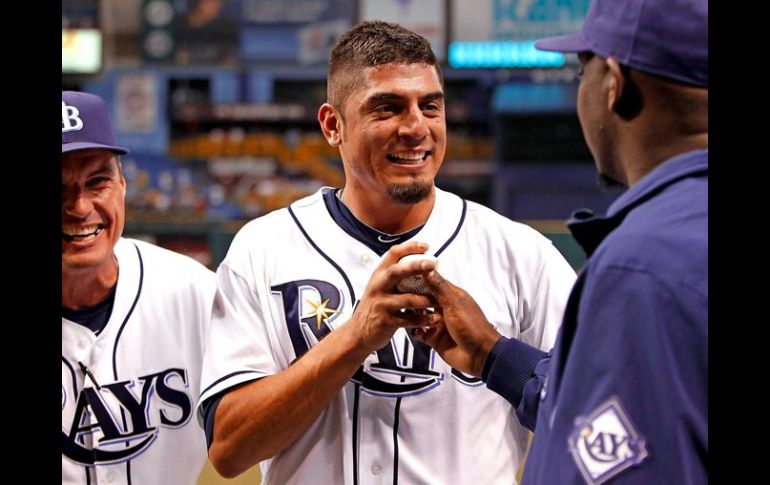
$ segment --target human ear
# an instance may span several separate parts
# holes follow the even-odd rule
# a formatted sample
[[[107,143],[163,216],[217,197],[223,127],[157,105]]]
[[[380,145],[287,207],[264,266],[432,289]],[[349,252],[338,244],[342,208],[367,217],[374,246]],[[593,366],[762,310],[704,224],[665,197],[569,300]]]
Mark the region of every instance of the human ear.
[[[607,87],[607,107],[609,111],[615,111],[625,88],[625,77],[623,74],[621,66],[616,59],[610,57],[605,60],[606,65]]]
[[[619,64],[616,59],[612,58],[606,59],[608,82],[608,95],[607,97],[608,107],[611,111],[616,113],[625,120],[631,120],[639,114],[643,106],[642,95],[636,83],[632,78],[631,70]]]
[[[330,103],[325,103],[319,108],[318,119],[323,134],[330,146],[337,147],[341,142],[341,135],[340,126],[341,122],[340,117],[336,109]]]

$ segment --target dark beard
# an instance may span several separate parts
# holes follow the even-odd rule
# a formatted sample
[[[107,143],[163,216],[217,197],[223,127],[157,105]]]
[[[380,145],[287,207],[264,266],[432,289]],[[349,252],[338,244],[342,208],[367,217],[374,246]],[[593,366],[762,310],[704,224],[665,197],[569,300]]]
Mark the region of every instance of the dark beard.
[[[419,181],[416,181],[412,183],[403,185],[395,184],[391,184],[386,187],[387,192],[390,198],[394,201],[401,204],[415,204],[427,198],[431,193],[433,184]]]
[[[612,178],[607,175],[602,173],[597,173],[597,183],[600,188],[604,189],[625,188],[626,185]]]

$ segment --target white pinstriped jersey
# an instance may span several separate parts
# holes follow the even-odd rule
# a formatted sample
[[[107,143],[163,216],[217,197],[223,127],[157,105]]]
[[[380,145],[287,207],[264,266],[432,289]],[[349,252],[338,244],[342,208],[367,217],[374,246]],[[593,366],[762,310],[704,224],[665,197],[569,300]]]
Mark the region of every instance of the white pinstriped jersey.
[[[359,370],[297,442],[262,465],[264,484],[359,484],[392,483],[478,484],[515,483],[515,475],[526,446],[526,431],[518,423],[512,406],[477,380],[452,369],[434,351],[399,328],[389,344],[369,356]],[[218,289],[211,335],[204,360],[201,401],[243,382],[278,373],[328,333],[346,323],[380,258],[373,250],[343,230],[323,199],[326,188],[289,206],[252,221],[239,232],[217,274]],[[437,189],[435,205],[426,224],[412,239],[430,244],[429,253],[438,255],[441,274],[468,291],[476,300],[489,320],[504,334],[548,350],[554,342],[575,273],[550,241],[531,228],[509,220],[484,207]]]
[[[215,290],[214,273],[190,258],[140,241],[121,238],[114,249],[119,265],[119,275],[113,308],[108,323],[98,335],[86,327],[62,318],[62,484],[194,484],[207,455],[204,433],[192,418],[199,388],[201,364]]]

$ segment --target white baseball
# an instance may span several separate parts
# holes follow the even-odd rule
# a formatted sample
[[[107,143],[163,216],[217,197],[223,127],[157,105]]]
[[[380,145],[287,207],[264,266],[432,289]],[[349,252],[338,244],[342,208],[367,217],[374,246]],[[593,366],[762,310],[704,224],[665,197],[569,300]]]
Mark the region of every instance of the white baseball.
[[[398,283],[396,287],[400,292],[405,293],[430,294],[429,290],[421,275],[414,275],[403,279]],[[415,261],[420,261],[424,260],[429,261],[433,261],[438,268],[438,259],[432,255],[426,254],[412,254],[403,257],[399,260],[399,264],[404,263],[406,264]]]

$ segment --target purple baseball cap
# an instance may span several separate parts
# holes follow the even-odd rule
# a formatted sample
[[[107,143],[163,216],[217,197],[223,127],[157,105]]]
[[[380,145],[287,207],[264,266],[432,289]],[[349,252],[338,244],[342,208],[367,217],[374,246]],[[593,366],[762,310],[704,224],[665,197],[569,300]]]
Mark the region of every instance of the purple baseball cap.
[[[111,123],[107,106],[103,99],[95,95],[81,92],[67,91],[62,91],[62,153],[95,148],[106,149],[121,154],[128,154],[128,149],[116,146]]]
[[[590,51],[604,58],[613,57],[620,63],[637,70],[699,87],[708,87],[708,0],[593,0],[579,33],[543,39],[536,42],[535,46],[541,50],[565,52],[579,52]]]

